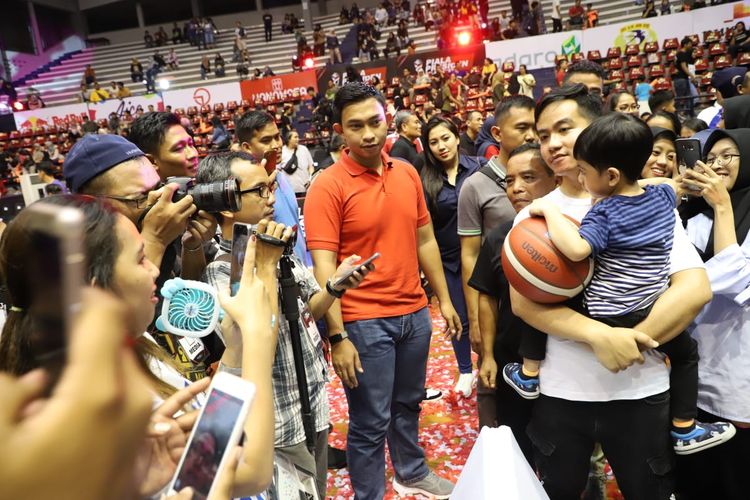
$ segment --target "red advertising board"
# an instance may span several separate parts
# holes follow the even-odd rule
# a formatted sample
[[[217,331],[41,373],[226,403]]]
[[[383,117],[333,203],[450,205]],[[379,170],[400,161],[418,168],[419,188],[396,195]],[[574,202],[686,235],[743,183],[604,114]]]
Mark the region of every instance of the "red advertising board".
[[[311,70],[310,71],[298,72],[270,77],[254,80],[245,80],[240,83],[242,98],[252,102],[269,103],[275,103],[295,100],[306,93],[308,87],[313,87],[317,93],[318,86],[315,71]]]

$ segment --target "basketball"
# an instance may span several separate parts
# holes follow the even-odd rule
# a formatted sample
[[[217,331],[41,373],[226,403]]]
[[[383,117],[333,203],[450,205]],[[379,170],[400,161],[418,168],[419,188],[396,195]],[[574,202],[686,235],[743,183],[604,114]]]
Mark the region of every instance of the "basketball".
[[[576,263],[570,260],[557,250],[549,237],[545,217],[531,217],[524,220],[511,229],[505,240],[502,251],[502,266],[506,277],[511,286],[528,299],[541,303],[559,303],[579,294],[591,279],[594,267],[593,260],[588,258]],[[572,223],[578,226],[577,222],[569,218]]]

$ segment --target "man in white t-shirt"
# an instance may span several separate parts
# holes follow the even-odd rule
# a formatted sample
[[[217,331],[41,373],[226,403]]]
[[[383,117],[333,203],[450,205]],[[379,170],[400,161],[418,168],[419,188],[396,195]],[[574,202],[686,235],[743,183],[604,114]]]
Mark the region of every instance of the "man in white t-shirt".
[[[552,0],[552,12],[551,17],[553,25],[553,33],[560,32],[563,30],[562,20],[561,16],[560,5],[560,0]]]
[[[655,340],[663,343],[682,332],[711,297],[709,283],[701,261],[681,227],[676,225],[671,261],[670,288],[658,299],[650,315],[635,330],[609,327],[575,311],[575,298],[569,304],[545,305],[532,302],[511,289],[512,311],[532,326],[549,334],[546,357],[541,366],[540,381],[541,396],[536,403],[528,432],[534,446],[541,479],[550,498],[579,498],[586,485],[590,457],[595,443],[600,443],[612,467],[619,486],[626,498],[663,500],[669,498],[673,485],[670,431],[668,370],[663,358],[652,348]],[[601,112],[601,100],[589,93],[583,84],[552,90],[536,107],[536,126],[543,158],[561,180],[560,186],[545,198],[557,204],[566,215],[580,221],[592,206],[591,198],[578,181],[578,165],[572,152],[577,137]],[[523,209],[516,218],[516,223],[530,215]]]

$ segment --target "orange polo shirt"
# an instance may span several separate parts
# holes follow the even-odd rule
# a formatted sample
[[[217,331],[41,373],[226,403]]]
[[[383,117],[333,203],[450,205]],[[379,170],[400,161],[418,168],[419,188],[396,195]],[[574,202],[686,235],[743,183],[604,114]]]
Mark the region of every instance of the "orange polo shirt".
[[[382,256],[374,262],[376,268],[357,289],[347,291],[341,301],[343,320],[347,322],[359,320],[398,316],[416,312],[427,305],[427,299],[420,283],[417,249],[417,229],[431,222],[419,176],[411,165],[382,153],[383,164],[382,175],[358,164],[348,156],[348,150],[341,154],[340,160],[320,174],[307,193],[304,208],[304,217],[308,249],[313,250],[329,250],[337,253],[337,265],[350,255],[356,254],[365,259],[378,251]]]

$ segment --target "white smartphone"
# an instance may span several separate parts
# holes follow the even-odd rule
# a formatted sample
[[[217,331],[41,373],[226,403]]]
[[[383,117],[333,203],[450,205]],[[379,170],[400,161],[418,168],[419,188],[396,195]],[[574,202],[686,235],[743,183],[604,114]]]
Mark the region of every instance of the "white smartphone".
[[[229,457],[229,453],[239,442],[242,432],[243,425],[247,417],[255,392],[254,384],[224,372],[220,372],[215,375],[209,390],[208,397],[194,426],[169,488],[169,494],[175,494],[188,486],[194,490],[193,500],[207,499],[214,488],[216,479],[222,472]]]
[[[68,334],[81,305],[81,290],[84,284],[86,271],[86,261],[83,248],[84,218],[82,211],[73,207],[63,207],[42,202],[28,206],[27,235],[31,242],[31,253],[23,258],[31,260],[29,281],[31,290],[29,314],[33,322],[37,337],[34,353],[37,363],[47,369],[54,383],[65,361]]]

